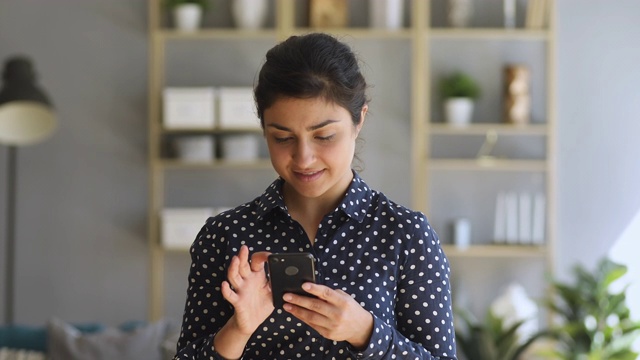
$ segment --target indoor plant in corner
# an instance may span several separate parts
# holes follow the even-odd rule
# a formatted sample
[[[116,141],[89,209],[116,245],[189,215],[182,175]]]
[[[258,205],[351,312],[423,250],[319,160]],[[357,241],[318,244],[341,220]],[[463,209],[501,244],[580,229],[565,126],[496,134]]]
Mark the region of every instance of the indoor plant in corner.
[[[475,99],[479,97],[481,92],[479,87],[475,80],[467,74],[462,72],[456,72],[445,77],[441,80],[440,87],[441,95],[444,101],[444,109],[446,121],[453,126],[464,126],[470,123],[472,116]]]
[[[209,7],[209,0],[165,0],[165,5],[171,12],[173,17],[174,25],[178,30],[185,31],[194,31],[199,28],[202,20],[202,15]]]
[[[552,286],[555,297],[546,300],[546,305],[559,319],[559,323],[551,328],[552,337],[556,340],[556,346],[554,350],[547,353],[545,358],[556,359],[583,360],[635,360],[639,355],[631,349],[633,344],[640,334],[640,322],[631,319],[629,309],[626,304],[626,287],[618,292],[611,292],[610,285],[625,274],[628,269],[624,266],[605,258],[599,262],[594,272],[588,272],[581,265],[574,268],[575,282],[571,284],[553,281]]]
[[[518,330],[524,324],[526,320],[520,320],[509,326],[505,326],[504,321],[501,317],[495,315],[492,311],[488,311],[484,323],[475,320],[469,313],[460,310],[456,312],[456,316],[462,320],[462,324],[457,324],[455,334],[459,350],[470,360],[518,360],[528,349],[531,345],[546,334],[542,332],[536,334],[526,339],[520,339],[518,335]]]

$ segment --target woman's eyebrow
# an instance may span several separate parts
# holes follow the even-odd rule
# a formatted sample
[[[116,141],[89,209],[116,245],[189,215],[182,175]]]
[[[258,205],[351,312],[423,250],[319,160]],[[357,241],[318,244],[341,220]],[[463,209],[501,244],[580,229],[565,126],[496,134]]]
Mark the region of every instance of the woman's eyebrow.
[[[308,127],[307,130],[311,131],[316,130],[333,123],[339,122],[339,120],[333,120],[329,119],[322,122],[318,124],[314,125]],[[276,123],[271,123],[266,125],[268,127],[272,127],[278,129],[278,130],[287,131],[291,132],[291,129]]]

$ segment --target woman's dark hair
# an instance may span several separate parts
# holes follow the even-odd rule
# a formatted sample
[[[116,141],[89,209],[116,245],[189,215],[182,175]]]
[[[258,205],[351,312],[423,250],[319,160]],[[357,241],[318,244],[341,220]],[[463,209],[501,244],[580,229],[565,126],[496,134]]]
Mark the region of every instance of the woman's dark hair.
[[[358,125],[361,120],[361,109],[368,101],[366,94],[367,83],[360,71],[357,58],[348,45],[341,42],[329,35],[320,33],[314,33],[305,35],[291,37],[269,50],[266,55],[266,60],[260,71],[254,93],[258,115],[264,128],[264,111],[274,104],[278,99],[289,97],[303,99],[319,97],[343,107],[350,112],[354,125]]]

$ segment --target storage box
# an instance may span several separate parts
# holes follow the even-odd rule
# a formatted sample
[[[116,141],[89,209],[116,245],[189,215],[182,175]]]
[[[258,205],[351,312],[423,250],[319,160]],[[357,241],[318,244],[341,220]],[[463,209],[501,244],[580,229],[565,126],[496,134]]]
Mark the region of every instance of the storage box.
[[[220,128],[235,129],[260,129],[260,121],[256,113],[252,87],[220,87],[218,95],[219,108],[218,125]]]
[[[213,136],[202,135],[197,136],[184,136],[176,137],[173,141],[173,145],[179,160],[186,162],[212,162],[215,158],[215,142]]]
[[[161,213],[161,242],[164,248],[169,249],[188,249],[196,238],[198,233],[209,217],[215,215],[215,210],[212,208],[164,208]]]
[[[211,129],[215,127],[216,121],[215,117],[216,115],[215,108],[216,90],[212,87],[170,87],[164,89],[163,96],[163,126],[167,129]]]
[[[259,142],[261,141],[259,135],[250,133],[248,134],[228,134],[220,137],[221,149],[221,158],[225,161],[256,161],[259,157]]]

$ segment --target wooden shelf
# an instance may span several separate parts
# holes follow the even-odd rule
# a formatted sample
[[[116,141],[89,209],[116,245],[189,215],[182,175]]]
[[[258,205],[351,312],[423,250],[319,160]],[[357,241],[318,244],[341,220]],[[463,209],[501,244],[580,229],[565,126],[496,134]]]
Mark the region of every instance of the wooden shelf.
[[[162,147],[167,138],[192,135],[209,135],[214,136],[237,133],[261,133],[262,129],[162,129],[160,93],[166,85],[165,53],[168,45],[183,41],[276,42],[292,35],[320,31],[334,35],[346,41],[359,40],[363,42],[400,44],[409,52],[401,56],[410,58],[410,82],[411,124],[410,147],[411,189],[412,209],[429,214],[431,205],[431,191],[441,191],[436,188],[439,172],[460,171],[477,172],[517,182],[524,176],[542,174],[547,205],[545,236],[546,245],[536,246],[492,244],[475,245],[463,250],[451,245],[443,245],[445,252],[451,258],[507,261],[511,259],[538,259],[547,263],[546,270],[552,272],[555,231],[555,118],[555,24],[551,15],[548,29],[463,28],[429,27],[433,3],[427,0],[409,0],[409,26],[398,30],[391,30],[360,27],[330,28],[315,28],[298,26],[298,0],[274,0],[274,24],[270,28],[255,30],[231,28],[205,28],[189,33],[163,27],[163,12],[160,0],[149,0],[150,19],[149,56],[149,141],[150,187],[149,214],[155,214],[165,206],[165,177],[169,172],[226,170],[253,171],[274,171],[269,160],[238,162],[217,161],[202,163],[190,163],[175,159],[162,158]],[[500,123],[499,98],[491,99],[496,116],[484,120],[496,120],[492,123],[475,123],[463,128],[452,127],[447,124],[430,122],[431,110],[434,106],[435,76],[447,69],[433,51],[434,47],[445,45],[455,50],[458,45],[467,46],[466,40],[472,45],[493,42],[505,47],[524,45],[544,54],[544,67],[536,75],[544,91],[537,109],[545,122],[520,126]],[[506,159],[434,158],[430,156],[431,142],[453,140],[460,143],[478,141],[472,136],[482,136],[494,131],[500,136],[507,136],[517,146],[520,139],[536,146],[545,141],[544,159]],[[158,319],[164,316],[164,256],[168,253],[185,253],[189,248],[163,248],[159,240],[160,223],[157,216],[150,216],[148,225],[150,256],[149,319]],[[490,56],[497,70],[507,59],[493,51]],[[456,59],[450,66],[464,64],[474,67],[477,59]],[[472,215],[486,211],[486,204],[469,209]],[[522,54],[522,61],[527,61],[530,54]],[[468,174],[446,173],[452,176],[464,176]],[[443,156],[456,156],[449,152],[442,152]],[[217,68],[212,71],[235,71]],[[452,204],[461,208],[467,204]],[[513,151],[504,154],[515,156]]]
[[[547,163],[543,160],[517,160],[495,159],[431,159],[429,162],[429,170],[454,171],[508,171],[531,172],[543,172],[547,171]]]
[[[277,32],[271,29],[253,30],[248,30],[228,28],[221,28],[219,29],[202,29],[191,32],[180,31],[172,29],[164,29],[158,32],[157,35],[166,40],[201,40],[224,39],[264,39],[277,40]]]
[[[413,34],[411,29],[388,30],[384,29],[366,28],[319,28],[299,27],[294,29],[294,33],[299,34],[303,34],[313,32],[321,32],[336,35],[342,38],[371,39],[402,39],[411,40]]]
[[[252,161],[228,161],[218,160],[211,162],[188,162],[177,160],[165,159],[158,162],[165,170],[200,170],[227,169],[273,169],[269,159]]]
[[[495,123],[479,124],[473,124],[463,127],[457,127],[442,123],[431,123],[428,127],[428,133],[434,135],[485,135],[487,132],[494,131],[499,135],[537,136],[546,136],[548,133],[548,128],[546,124],[538,124],[516,125]]]
[[[183,128],[174,128],[170,129],[162,128],[161,133],[168,135],[189,135],[194,134],[205,135],[209,134],[213,135],[234,134],[240,133],[247,134],[262,134],[263,130],[260,128],[215,128],[205,129]]]
[[[524,40],[539,41],[543,41],[547,40],[549,36],[549,32],[546,30],[514,29],[496,28],[466,28],[462,29],[446,28],[433,28],[428,31],[430,39],[465,40],[515,40],[520,41]]]
[[[486,258],[517,258],[530,257],[534,258],[547,256],[548,248],[544,246],[520,245],[474,245],[464,249],[460,249],[453,245],[443,245],[443,249],[448,257],[463,257]]]

